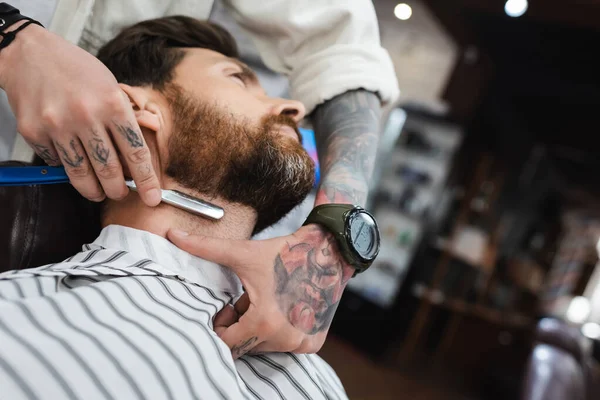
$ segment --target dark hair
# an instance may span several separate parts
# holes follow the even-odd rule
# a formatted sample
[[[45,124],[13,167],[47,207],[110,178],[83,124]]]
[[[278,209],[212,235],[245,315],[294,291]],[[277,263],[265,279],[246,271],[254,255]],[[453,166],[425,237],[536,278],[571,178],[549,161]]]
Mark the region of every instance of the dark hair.
[[[185,53],[181,48],[202,48],[212,50],[236,59],[239,55],[235,40],[230,33],[220,26],[208,21],[203,21],[184,16],[170,16],[141,22],[126,28],[100,49],[97,56],[115,76],[118,82],[134,86],[150,86],[158,90],[164,89],[165,85],[173,80],[173,73],[174,69],[184,57]]]

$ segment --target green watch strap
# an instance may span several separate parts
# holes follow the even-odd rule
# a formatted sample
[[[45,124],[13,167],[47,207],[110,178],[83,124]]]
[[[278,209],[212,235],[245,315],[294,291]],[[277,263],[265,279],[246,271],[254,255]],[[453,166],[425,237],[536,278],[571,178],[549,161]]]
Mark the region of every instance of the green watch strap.
[[[346,230],[346,222],[351,212],[358,208],[351,204],[323,204],[314,208],[309,215],[303,225],[313,224],[319,224],[334,235],[340,252],[348,264],[355,268],[357,273],[361,272],[367,269],[371,263],[362,261],[355,253],[353,249],[349,246]]]

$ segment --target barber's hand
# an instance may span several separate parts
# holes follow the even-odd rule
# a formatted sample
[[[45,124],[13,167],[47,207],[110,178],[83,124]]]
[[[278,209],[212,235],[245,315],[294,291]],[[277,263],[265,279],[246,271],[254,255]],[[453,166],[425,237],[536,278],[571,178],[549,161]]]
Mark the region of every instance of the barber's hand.
[[[238,275],[245,289],[245,293],[235,305],[226,307],[214,318],[215,330],[230,348],[235,359],[246,353],[276,352],[313,353],[319,351],[325,340],[331,322],[347,282],[355,271],[347,265],[338,251],[336,242],[332,235],[316,225],[309,225],[288,236],[260,241],[220,239],[202,236],[184,235],[171,230],[167,237],[177,246],[188,252],[230,268]]]
[[[72,184],[82,195],[91,200],[100,201],[107,197],[119,200],[128,194],[117,149],[125,162],[131,176],[135,181],[143,201],[150,206],[156,206],[160,201],[159,184],[152,165],[149,151],[140,130],[128,99],[119,87],[114,76],[100,61],[83,50],[52,33],[36,25],[30,25],[18,34],[16,40],[0,52],[0,87],[6,91],[11,107],[17,118],[19,131],[40,157],[50,165],[63,164]]]

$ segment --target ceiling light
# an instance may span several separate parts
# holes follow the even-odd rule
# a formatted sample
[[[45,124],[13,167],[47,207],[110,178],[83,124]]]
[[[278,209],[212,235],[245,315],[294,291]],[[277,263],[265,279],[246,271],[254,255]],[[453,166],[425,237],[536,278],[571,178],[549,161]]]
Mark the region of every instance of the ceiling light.
[[[528,0],[507,0],[504,8],[507,15],[511,17],[519,17],[523,15],[527,11],[528,7]]]
[[[566,312],[566,318],[571,322],[577,324],[581,324],[585,322],[589,316],[591,309],[589,300],[584,297],[578,296],[571,300]]]
[[[595,340],[600,339],[600,325],[598,324],[589,322],[589,323],[584,324],[581,329],[582,333],[587,337]]]
[[[394,9],[394,14],[398,19],[403,20],[408,20],[412,15],[412,9],[408,4],[404,3],[399,3],[401,4],[396,5]]]

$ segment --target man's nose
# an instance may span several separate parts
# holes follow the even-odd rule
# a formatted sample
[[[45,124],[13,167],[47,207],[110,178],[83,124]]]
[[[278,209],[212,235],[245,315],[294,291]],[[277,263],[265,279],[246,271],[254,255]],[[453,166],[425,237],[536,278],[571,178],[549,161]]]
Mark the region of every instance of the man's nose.
[[[286,115],[299,122],[304,118],[306,114],[306,110],[304,106],[301,102],[293,100],[283,99],[274,99],[273,98],[274,102],[271,109],[271,114],[276,115]]]

